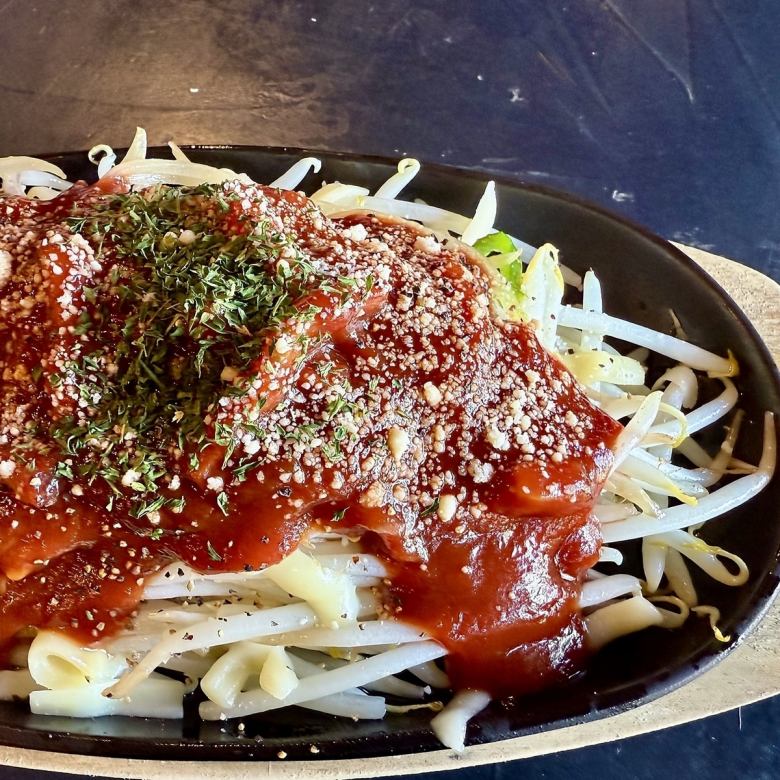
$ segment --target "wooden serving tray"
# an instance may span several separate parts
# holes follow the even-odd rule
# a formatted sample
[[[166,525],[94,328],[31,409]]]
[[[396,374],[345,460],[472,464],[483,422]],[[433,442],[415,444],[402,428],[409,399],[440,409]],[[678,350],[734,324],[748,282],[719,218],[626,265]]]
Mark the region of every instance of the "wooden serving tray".
[[[615,716],[561,729],[470,748],[460,755],[448,750],[417,754],[358,760],[274,762],[200,762],[117,759],[73,755],[0,747],[0,764],[84,775],[168,779],[174,776],[182,780],[255,780],[260,776],[275,778],[357,778],[396,775],[460,768],[552,753],[629,737],[687,722],[743,706],[780,693],[780,605],[779,601],[770,610],[756,630],[718,665],[681,688],[655,701]],[[776,361],[780,364],[780,285],[758,272],[733,261],[697,249],[679,246],[721,284],[747,315],[766,342]]]

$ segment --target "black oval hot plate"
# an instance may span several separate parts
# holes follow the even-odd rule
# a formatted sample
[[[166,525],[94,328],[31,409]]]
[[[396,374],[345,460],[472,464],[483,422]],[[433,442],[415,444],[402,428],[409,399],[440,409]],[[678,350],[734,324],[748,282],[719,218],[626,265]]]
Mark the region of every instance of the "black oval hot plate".
[[[563,261],[578,272],[596,268],[604,289],[605,311],[671,333],[673,309],[692,341],[721,354],[729,347],[737,354],[742,369],[739,382],[746,419],[739,456],[755,461],[760,451],[763,410],[780,411],[780,380],[772,358],[749,322],[717,284],[674,247],[640,227],[574,197],[547,189],[506,180],[497,182],[499,213],[495,224],[536,246],[548,240],[561,248]],[[708,540],[723,544],[744,558],[753,576],[741,589],[697,582],[703,601],[720,606],[722,631],[733,636],[729,646],[716,642],[705,620],[690,619],[680,631],[649,630],[615,642],[595,657],[587,673],[564,688],[521,700],[496,703],[476,718],[468,730],[468,744],[491,742],[612,715],[664,694],[718,661],[751,629],[766,610],[778,586],[780,535],[780,481],[775,480],[759,497],[708,527]],[[26,706],[0,702],[0,745],[127,758],[211,760],[275,759],[281,750],[292,760],[360,758],[433,750],[441,747],[428,727],[430,714],[425,712],[359,723],[300,710],[275,712],[250,724],[241,737],[230,723],[198,723],[194,709],[183,722],[118,718],[80,720],[29,715]],[[321,174],[308,176],[302,187],[312,192],[323,178],[376,187],[396,169],[394,160],[282,148],[200,147],[188,151],[194,160],[245,172],[258,182],[272,181],[300,156],[314,154],[324,162]],[[487,179],[482,175],[426,164],[404,195],[467,214],[472,212]],[[51,156],[71,177],[93,179],[96,173],[83,152]]]

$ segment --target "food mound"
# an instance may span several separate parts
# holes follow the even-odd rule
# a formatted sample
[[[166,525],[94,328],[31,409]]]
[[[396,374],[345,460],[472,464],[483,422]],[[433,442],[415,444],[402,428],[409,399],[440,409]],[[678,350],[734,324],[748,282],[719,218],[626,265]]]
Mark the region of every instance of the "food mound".
[[[150,575],[179,560],[198,572],[253,571],[278,563],[314,530],[357,538],[387,564],[388,577],[376,589],[382,613],[419,627],[448,648],[447,666],[454,688],[478,688],[499,695],[528,691],[572,675],[582,664],[583,632],[578,603],[584,573],[598,561],[601,533],[590,512],[610,468],[619,423],[594,406],[562,363],[542,348],[531,325],[498,318],[490,297],[490,274],[477,253],[456,241],[443,241],[416,223],[357,211],[331,219],[302,194],[236,182],[187,188],[162,185],[131,193],[115,182],[75,187],[47,203],[7,195],[0,202],[0,325],[3,342],[0,395],[0,645],[30,627],[59,629],[87,644],[115,634],[130,623]]]

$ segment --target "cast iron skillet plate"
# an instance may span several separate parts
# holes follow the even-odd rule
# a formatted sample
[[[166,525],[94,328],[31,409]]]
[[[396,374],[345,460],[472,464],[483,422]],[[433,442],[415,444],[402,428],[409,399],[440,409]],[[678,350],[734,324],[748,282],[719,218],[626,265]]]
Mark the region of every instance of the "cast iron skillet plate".
[[[682,253],[647,231],[597,207],[560,192],[504,180],[496,183],[499,209],[496,225],[536,246],[548,240],[561,248],[563,262],[581,273],[594,267],[603,285],[605,311],[672,333],[672,308],[692,342],[721,354],[731,347],[740,359],[740,406],[747,411],[738,456],[755,462],[760,455],[763,410],[780,411],[780,380],[772,358],[749,322],[719,286]],[[759,621],[778,587],[780,535],[780,480],[776,480],[754,500],[707,527],[706,538],[744,557],[752,574],[747,585],[731,589],[703,579],[697,585],[702,602],[716,604],[721,610],[721,629],[733,639],[727,646],[715,640],[706,620],[692,617],[680,631],[650,629],[614,642],[593,659],[586,673],[564,688],[527,698],[494,703],[469,726],[467,744],[487,743],[609,716],[651,700],[678,687],[717,662]],[[441,749],[429,727],[430,713],[426,711],[359,723],[293,708],[246,720],[243,736],[232,723],[199,723],[195,703],[186,709],[184,721],[121,718],[77,719],[30,715],[25,704],[0,703],[0,744],[23,748],[127,758],[209,760],[274,759],[283,750],[290,760],[364,758]],[[395,160],[280,148],[200,147],[188,151],[194,160],[247,173],[258,182],[271,182],[301,156],[313,154],[324,162],[321,173],[309,175],[301,187],[310,193],[326,178],[375,188],[395,171]],[[487,176],[427,164],[403,195],[466,214],[473,213]],[[72,178],[94,180],[96,173],[83,152],[50,156]],[[622,546],[628,560],[635,559],[636,543]],[[150,153],[168,157],[167,149]]]

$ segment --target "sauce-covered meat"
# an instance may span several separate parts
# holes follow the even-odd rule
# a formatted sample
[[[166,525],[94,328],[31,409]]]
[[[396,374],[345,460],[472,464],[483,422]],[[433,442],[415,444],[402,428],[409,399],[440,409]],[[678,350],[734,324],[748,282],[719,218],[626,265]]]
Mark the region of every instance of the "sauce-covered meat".
[[[608,470],[618,424],[592,406],[565,368],[539,346],[531,326],[500,321],[491,308],[488,277],[471,251],[439,240],[413,225],[360,213],[329,221],[303,195],[234,183],[185,191],[165,187],[130,195],[79,186],[47,205],[13,198],[0,199],[0,404],[0,644],[27,626],[63,628],[91,642],[124,626],[142,594],[145,578],[171,560],[181,559],[199,570],[251,570],[278,562],[312,527],[363,533],[366,544],[387,560],[392,576],[382,597],[384,611],[423,627],[449,648],[448,667],[457,687],[482,687],[498,695],[532,690],[576,671],[583,648],[577,602],[583,574],[598,558],[599,534],[589,512]]]

